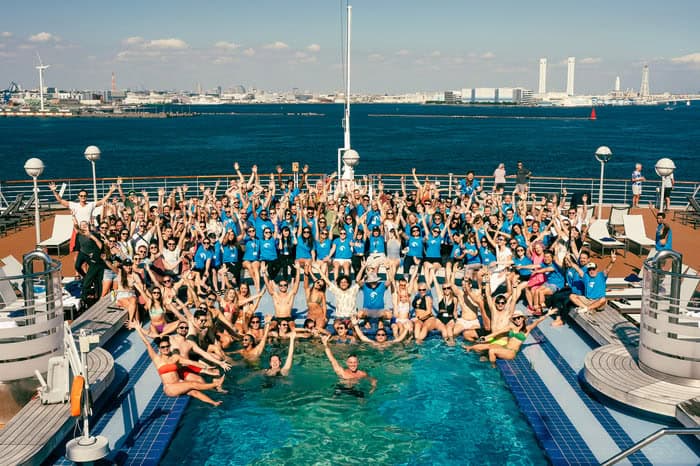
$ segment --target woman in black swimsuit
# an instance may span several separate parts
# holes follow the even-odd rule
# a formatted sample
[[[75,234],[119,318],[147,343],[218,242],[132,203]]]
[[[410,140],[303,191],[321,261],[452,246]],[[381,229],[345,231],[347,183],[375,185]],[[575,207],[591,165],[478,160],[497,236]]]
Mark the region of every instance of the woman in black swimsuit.
[[[436,326],[439,321],[433,316],[433,299],[428,293],[428,285],[424,282],[419,282],[417,287],[418,291],[418,295],[413,298],[412,305],[415,313],[414,324],[414,330],[417,343],[421,343],[425,338],[428,332]]]

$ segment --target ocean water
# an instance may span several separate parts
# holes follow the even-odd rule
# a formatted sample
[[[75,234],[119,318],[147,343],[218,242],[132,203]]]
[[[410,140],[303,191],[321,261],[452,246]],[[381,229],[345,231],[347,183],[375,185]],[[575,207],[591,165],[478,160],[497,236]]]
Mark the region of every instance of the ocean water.
[[[232,369],[224,385],[230,393],[213,396],[225,402],[216,410],[197,401],[191,402],[161,464],[168,465],[183,464],[233,465],[254,464],[372,464],[445,465],[484,464],[543,465],[547,462],[532,432],[509,391],[505,388],[499,371],[459,348],[447,348],[440,339],[429,339],[422,346],[413,345],[382,351],[334,346],[334,355],[343,362],[350,351],[359,353],[360,367],[379,380],[377,391],[362,398],[348,395],[334,395],[334,389],[338,380],[318,343],[301,343],[297,345],[292,372],[288,378],[267,381],[261,376],[251,376],[248,369]],[[273,351],[286,354],[286,345]]]
[[[498,162],[505,162],[507,170],[513,171],[516,160],[523,160],[536,176],[597,177],[599,166],[593,155],[599,145],[609,145],[614,155],[606,170],[606,177],[628,178],[636,162],[644,163],[647,178],[656,179],[652,166],[660,157],[671,157],[677,165],[676,180],[700,180],[700,101],[688,107],[678,104],[673,111],[664,111],[664,106],[636,107],[599,107],[596,121],[589,121],[590,108],[463,107],[432,105],[359,104],[351,107],[352,146],[361,154],[357,174],[388,172],[407,173],[413,166],[421,173],[463,173],[470,169],[481,175],[490,175]],[[311,172],[330,172],[336,169],[338,147],[342,145],[342,106],[335,104],[300,104],[296,105],[232,105],[195,107],[181,106],[157,107],[157,110],[196,111],[204,114],[193,118],[155,119],[64,119],[0,118],[0,179],[26,179],[22,164],[30,157],[40,157],[47,166],[42,178],[91,177],[90,165],[82,155],[86,146],[95,144],[102,149],[102,158],[97,164],[97,177],[208,174],[231,174],[233,161],[239,161],[246,172],[252,164],[257,164],[262,172],[271,172],[278,163],[289,173],[293,160],[309,164]]]

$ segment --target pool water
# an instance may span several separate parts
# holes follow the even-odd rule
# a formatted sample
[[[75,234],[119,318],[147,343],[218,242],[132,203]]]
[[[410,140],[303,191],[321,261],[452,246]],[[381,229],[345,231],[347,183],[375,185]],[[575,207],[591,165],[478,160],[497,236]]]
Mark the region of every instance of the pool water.
[[[369,384],[358,387],[367,393],[363,399],[347,394],[335,395],[338,380],[318,343],[303,342],[297,345],[292,372],[288,378],[268,380],[247,368],[233,368],[224,384],[229,394],[213,396],[225,402],[215,410],[193,399],[163,460],[162,464],[365,464],[506,464],[533,465],[548,464],[531,430],[504,383],[499,371],[459,348],[448,348],[441,341],[432,339],[420,346],[412,345],[381,351],[364,347],[335,345],[332,350],[341,363],[353,351],[360,357],[360,367],[379,380],[377,390],[369,395]],[[286,343],[273,351],[286,355]],[[265,365],[270,353],[262,357]]]

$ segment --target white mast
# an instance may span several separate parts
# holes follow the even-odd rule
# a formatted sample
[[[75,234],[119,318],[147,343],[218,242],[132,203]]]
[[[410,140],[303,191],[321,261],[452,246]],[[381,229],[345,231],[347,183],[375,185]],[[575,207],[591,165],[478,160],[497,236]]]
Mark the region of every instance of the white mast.
[[[359,155],[356,151],[351,149],[350,126],[350,90],[351,46],[351,28],[352,6],[347,6],[346,38],[347,42],[346,53],[346,70],[345,81],[346,85],[345,94],[345,105],[343,122],[344,134],[344,144],[342,148],[338,149],[338,177],[345,182],[351,182],[354,178],[354,168],[359,162]]]

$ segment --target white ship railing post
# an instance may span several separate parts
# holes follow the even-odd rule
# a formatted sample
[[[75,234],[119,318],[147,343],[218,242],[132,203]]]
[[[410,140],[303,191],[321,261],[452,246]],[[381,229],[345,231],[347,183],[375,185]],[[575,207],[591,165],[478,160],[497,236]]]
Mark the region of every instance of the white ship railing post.
[[[38,247],[41,241],[40,223],[39,204],[39,191],[37,182],[37,178],[43,173],[44,165],[40,159],[36,158],[30,158],[25,162],[24,168],[28,176],[32,177],[33,181],[35,214],[35,224],[36,246]]]
[[[602,218],[603,194],[604,173],[604,169],[605,165],[612,157],[612,152],[609,147],[605,146],[601,146],[596,150],[595,155],[596,159],[600,162],[601,166],[600,181],[599,187],[598,204],[598,214],[597,216],[599,220]]]

